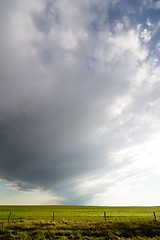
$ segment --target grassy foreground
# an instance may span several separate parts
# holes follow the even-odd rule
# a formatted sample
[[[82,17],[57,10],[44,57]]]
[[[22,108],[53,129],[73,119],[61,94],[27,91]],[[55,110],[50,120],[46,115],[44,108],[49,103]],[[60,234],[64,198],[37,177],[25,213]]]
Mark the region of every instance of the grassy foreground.
[[[30,240],[35,239],[35,240],[58,239],[64,240],[71,239],[87,239],[85,240],[94,239],[105,240],[109,239],[113,240],[126,239],[140,239],[138,240],[147,239],[160,239],[160,222],[148,221],[123,221],[89,222],[74,222],[64,221],[60,222],[46,221],[13,221],[9,223],[6,221],[0,221],[0,239],[7,240],[19,239],[24,240]]]
[[[103,239],[140,239],[138,240],[147,239],[160,239],[160,207],[98,207],[76,206],[0,206],[0,239],[15,240],[29,240],[33,239],[37,240],[54,239],[96,239],[102,240]],[[154,220],[153,212],[156,212],[157,221]],[[106,222],[104,218],[104,212],[106,212]],[[8,221],[10,214],[11,211],[11,217],[9,223]],[[55,212],[54,222],[53,220],[53,212]]]

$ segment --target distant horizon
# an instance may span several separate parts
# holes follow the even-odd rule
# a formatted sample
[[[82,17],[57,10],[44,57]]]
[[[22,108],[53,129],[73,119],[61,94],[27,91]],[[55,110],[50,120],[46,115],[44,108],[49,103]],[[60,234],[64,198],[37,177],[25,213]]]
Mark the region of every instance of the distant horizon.
[[[123,208],[127,207],[130,208],[134,207],[132,208],[137,207],[160,207],[160,206],[150,206],[152,205],[149,206],[145,205],[141,206],[143,205],[128,206],[130,205],[123,206],[125,205],[120,206],[120,205],[115,206],[109,205],[80,205],[72,204],[74,205],[67,204],[69,205],[65,204],[51,204],[47,205],[39,204],[0,204],[0,206],[77,206],[82,207],[80,206],[85,207],[112,207],[110,208],[114,207],[112,208],[117,207],[123,207],[121,208],[125,207]]]

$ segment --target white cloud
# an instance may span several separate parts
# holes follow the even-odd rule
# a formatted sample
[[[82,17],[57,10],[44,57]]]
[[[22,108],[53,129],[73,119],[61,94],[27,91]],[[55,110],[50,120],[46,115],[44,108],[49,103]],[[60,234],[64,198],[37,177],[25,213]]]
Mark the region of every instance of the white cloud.
[[[122,21],[117,21],[113,28],[106,20],[107,9],[109,2],[103,1],[102,5],[95,1],[75,1],[70,6],[69,1],[42,1],[24,2],[16,0],[15,5],[7,16],[9,20],[2,23],[2,28],[4,32],[0,58],[1,81],[0,96],[0,116],[1,165],[0,174],[2,179],[6,179],[20,189],[40,189],[53,191],[61,198],[53,196],[53,202],[62,199],[71,202],[81,200],[87,203],[93,195],[93,203],[97,203],[95,199],[104,198],[109,191],[114,196],[117,189],[130,191],[130,185],[140,182],[144,183],[146,178],[150,177],[155,172],[148,170],[151,164],[150,159],[146,160],[145,151],[137,156],[137,152],[143,147],[150,149],[154,143],[149,139],[157,139],[160,133],[159,124],[159,67],[154,57],[149,55],[149,50],[147,42],[151,40],[152,31],[154,27],[149,19],[147,22],[148,28],[143,29],[140,24],[138,29],[131,27],[129,20],[126,27]],[[153,169],[159,169],[157,158],[158,152],[154,157]],[[52,200],[52,196],[47,196],[42,202]],[[145,174],[140,174],[143,168]]]
[[[144,29],[141,33],[140,38],[143,39],[144,42],[149,42],[151,39],[151,32],[146,29]]]
[[[155,1],[154,0],[150,0],[148,5],[147,0],[146,3],[148,7],[149,5],[149,8],[158,9],[160,8],[160,1],[159,0]]]

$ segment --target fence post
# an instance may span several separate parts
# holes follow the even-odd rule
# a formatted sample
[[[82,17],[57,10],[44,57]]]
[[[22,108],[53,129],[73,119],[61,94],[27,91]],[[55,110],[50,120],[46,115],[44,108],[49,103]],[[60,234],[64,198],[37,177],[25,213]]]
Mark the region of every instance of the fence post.
[[[106,222],[106,212],[104,212],[104,217]]]
[[[8,220],[8,224],[10,222],[11,216],[11,212],[10,212]]]
[[[156,215],[154,211],[153,213],[155,221],[156,223]]]
[[[53,214],[53,220],[54,222],[55,213],[54,211]]]

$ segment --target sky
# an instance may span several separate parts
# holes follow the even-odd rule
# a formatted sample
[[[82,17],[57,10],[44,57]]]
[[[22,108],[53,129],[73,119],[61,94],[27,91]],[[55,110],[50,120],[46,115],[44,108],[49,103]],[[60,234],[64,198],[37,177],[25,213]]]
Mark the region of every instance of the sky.
[[[74,1],[66,0],[0,0],[0,7],[0,151],[0,204],[47,204],[97,205],[114,206],[160,206],[160,193],[159,189],[160,175],[160,24],[160,0],[78,0]]]

